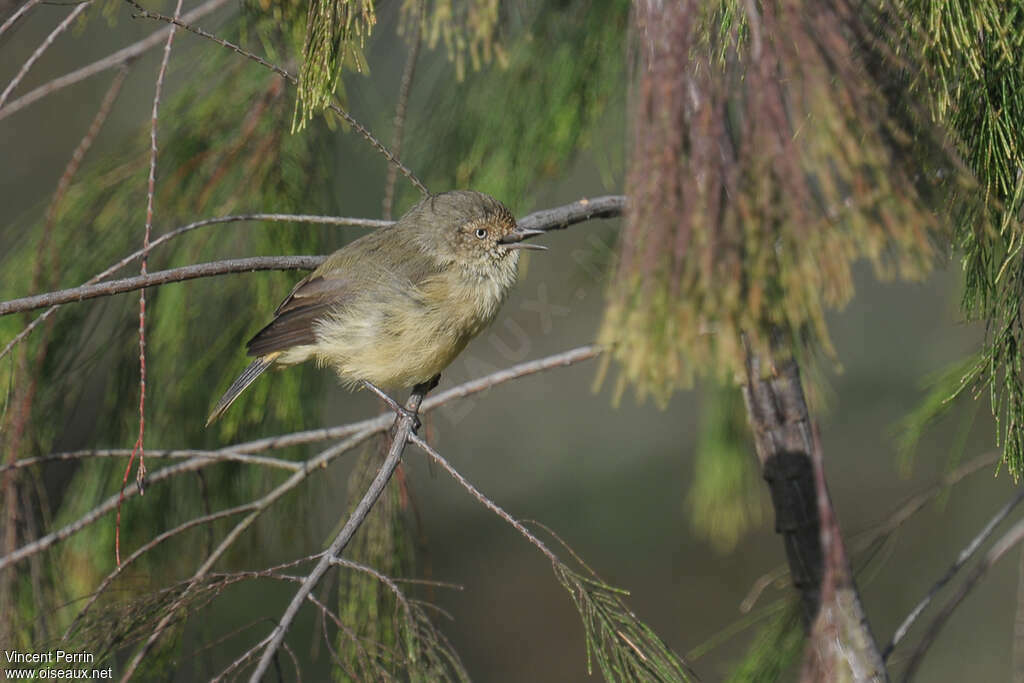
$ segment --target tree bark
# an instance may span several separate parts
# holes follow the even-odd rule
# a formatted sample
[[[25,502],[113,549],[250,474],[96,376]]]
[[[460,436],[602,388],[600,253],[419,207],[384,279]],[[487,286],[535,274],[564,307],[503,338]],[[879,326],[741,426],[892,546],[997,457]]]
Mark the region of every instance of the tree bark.
[[[820,453],[802,388],[798,364],[791,357],[765,368],[758,357],[748,351],[746,381],[743,392],[762,473],[768,483],[776,516],[776,531],[782,535],[793,583],[800,596],[805,626],[810,634],[801,679],[806,683],[821,681],[887,681],[888,677],[877,644],[870,631],[859,597],[825,483]]]

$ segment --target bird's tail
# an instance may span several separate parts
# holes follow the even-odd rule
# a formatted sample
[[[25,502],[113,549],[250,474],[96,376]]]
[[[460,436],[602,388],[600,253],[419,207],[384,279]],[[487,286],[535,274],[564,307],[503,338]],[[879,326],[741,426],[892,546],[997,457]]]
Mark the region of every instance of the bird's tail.
[[[271,366],[281,353],[275,352],[256,358],[232,384],[220,399],[208,418],[206,425],[208,427],[221,416],[229,408],[242,392],[266,370]]]

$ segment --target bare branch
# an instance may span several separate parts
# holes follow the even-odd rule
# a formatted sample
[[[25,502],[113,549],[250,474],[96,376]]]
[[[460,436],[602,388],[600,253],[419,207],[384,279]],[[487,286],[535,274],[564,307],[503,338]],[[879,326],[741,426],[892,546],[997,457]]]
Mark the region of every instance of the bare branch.
[[[609,195],[590,198],[585,198],[566,205],[531,213],[518,221],[519,226],[528,229],[553,230],[565,229],[575,224],[597,218],[611,218],[620,216],[626,210],[627,198],[622,195]]]
[[[41,0],[29,0],[16,10],[0,27],[0,37],[8,30],[24,15],[41,2]]]
[[[204,219],[190,223],[170,231],[152,241],[149,247],[149,251],[164,243],[193,230],[215,224],[246,221],[278,221],[338,225],[375,228],[391,225],[392,221],[373,219],[316,215],[264,213],[249,213]],[[61,306],[58,304],[51,307],[33,321],[7,344],[0,352],[0,360],[16,345],[26,337],[40,324],[52,315]],[[86,281],[85,285],[93,284],[102,280],[127,265],[141,258],[148,252],[144,249],[139,249]]]
[[[314,268],[322,262],[323,257],[280,257],[281,265],[273,265],[276,257],[256,257],[234,261],[217,262],[152,273],[149,277],[166,277],[170,279],[150,282],[133,282],[133,278],[106,283],[90,289],[89,285],[142,256],[146,251],[140,250],[128,256],[79,287],[0,303],[0,316],[12,313],[115,294],[164,283],[233,272],[280,269],[284,270]],[[528,229],[555,230],[595,218],[608,218],[620,216],[626,205],[625,196],[601,196],[531,213],[518,221],[521,226]],[[150,249],[185,232],[212,224],[246,220],[275,220],[350,225],[360,227],[384,227],[392,222],[357,218],[276,214],[243,214],[243,215],[204,219],[179,228],[153,241]],[[0,358],[7,354],[13,346],[26,336],[39,321],[51,314],[49,310],[8,343],[0,353]],[[228,268],[178,277],[177,273],[192,273],[191,269],[212,267]],[[226,265],[227,263],[258,262],[264,265],[251,267]],[[289,259],[308,259],[304,266]],[[107,291],[106,287],[114,287],[113,291]]]
[[[914,676],[924,656],[954,611],[977,585],[991,567],[997,562],[1010,550],[1024,539],[1024,520],[1021,520],[995,542],[983,558],[965,579],[956,594],[950,598],[942,610],[932,621],[910,659],[903,678],[904,683],[908,683]]]
[[[188,449],[174,449],[150,451],[149,456],[155,458],[188,458],[234,461],[296,471],[306,468],[305,463],[253,455],[262,452],[323,441],[340,439],[365,430],[382,431],[394,423],[391,413],[336,427],[302,431],[231,445],[215,451]],[[419,413],[426,413],[454,400],[464,398],[512,380],[558,367],[565,367],[594,358],[602,352],[601,346],[587,345],[516,365],[464,383],[425,399]],[[130,449],[90,449],[22,459],[1,468],[0,472],[46,463],[94,457],[122,457],[130,453]]]
[[[106,70],[119,67],[130,62],[161,43],[170,31],[169,27],[154,32],[145,38],[110,55],[46,83],[11,102],[0,110],[0,121],[18,111],[53,93]],[[198,20],[227,4],[230,0],[210,0],[182,16],[182,22],[192,22]]]
[[[240,508],[213,514],[226,516],[248,510],[250,514],[238,524],[200,568],[190,582],[191,587],[206,575],[220,556],[267,507],[314,472],[320,471],[333,459],[375,433],[387,428],[393,421],[391,414],[332,429],[315,430],[237,444],[218,451],[152,451],[150,456],[179,457],[194,454],[193,458],[179,465],[160,469],[149,478],[150,483],[155,484],[173,474],[200,469],[221,459],[258,460],[258,464],[283,467],[295,470],[291,478],[259,500]],[[585,346],[544,358],[520,364],[450,389],[421,404],[422,412],[437,407],[451,400],[461,398],[513,379],[556,367],[565,366],[595,357],[601,350],[596,346]],[[112,510],[118,501],[115,495],[103,504],[72,524],[0,559],[0,571],[67,538]],[[255,456],[250,453],[345,436],[354,430],[356,434],[353,438],[321,453],[305,462],[290,464],[286,461]],[[190,588],[184,591],[152,634],[150,641],[125,675],[130,678],[144,655],[171,621]],[[34,459],[32,465],[47,460],[83,457],[91,452],[57,454],[44,459]],[[164,533],[156,543],[184,530],[184,527]],[[125,451],[95,451],[100,456],[120,455]],[[203,523],[206,519],[200,518],[185,524],[190,526]],[[131,489],[128,495],[136,495],[136,489]]]
[[[1017,505],[1024,501],[1024,490],[1020,490],[995,514],[961,551],[957,558],[944,574],[928,591],[897,628],[889,643],[885,647],[882,654],[883,659],[887,659],[906,635],[909,629],[942,588],[946,586],[966,563],[970,560],[983,544],[995,530],[1010,514]]]
[[[297,486],[314,472],[320,471],[336,458],[360,444],[372,435],[375,431],[367,430],[357,434],[345,441],[329,448],[304,463],[303,469],[296,472],[284,482],[255,502],[251,512],[234,527],[192,576],[187,587],[180,594],[150,635],[143,647],[139,649],[122,675],[121,681],[130,680],[142,661],[175,618],[176,613],[203,577],[207,575],[218,560],[246,529],[274,503]]]
[[[591,577],[582,577],[571,570],[538,538],[521,523],[478,490],[435,450],[414,434],[410,440],[423,450],[465,489],[486,507],[512,526],[551,561],[553,571],[574,602],[583,621],[587,650],[588,672],[593,654],[607,680],[662,680],[679,681],[700,680],[696,674],[685,661],[669,649],[651,629],[638,620],[632,612],[620,601],[620,597],[628,593],[603,583],[572,550],[568,549],[575,559],[590,573]],[[565,543],[555,535],[559,542]]]
[[[13,565],[66,539],[85,528],[115,509],[118,503],[119,496],[115,494],[81,517],[58,530],[37,539],[0,558],[0,571]],[[188,461],[161,469],[149,477],[149,483],[154,484],[175,475],[205,467],[216,462],[207,458],[188,460]],[[136,495],[137,489],[129,489],[126,495],[126,499]]]
[[[992,452],[972,459],[962,464],[946,474],[936,483],[928,489],[907,499],[886,519],[875,527],[854,536],[852,542],[855,552],[861,552],[866,550],[879,539],[892,533],[926,505],[966,477],[993,465],[1001,459],[1002,453]]]
[[[482,493],[459,473],[449,462],[428,444],[417,436],[413,435],[410,440],[430,457],[482,504],[512,526],[551,561],[555,566],[562,565],[561,560],[538,538],[527,529],[524,525]]]
[[[406,406],[410,414],[399,416],[394,436],[388,453],[377,474],[344,526],[315,567],[305,579],[274,630],[257,666],[250,678],[250,683],[260,683],[300,608],[308,596],[330,566],[333,559],[339,557],[376,502],[398,465],[407,442],[414,434],[413,415],[418,412],[423,399],[429,388],[420,386],[413,393]]]
[[[161,469],[147,480],[151,486],[170,476],[199,469],[214,464],[220,460],[239,460],[256,462],[253,453],[302,444],[341,438],[356,433],[360,440],[388,428],[393,422],[392,414],[385,415],[334,428],[312,430],[262,439],[226,447],[218,451],[205,452],[181,464]],[[596,346],[584,346],[544,358],[519,364],[445,391],[423,402],[420,412],[427,412],[452,400],[480,392],[507,381],[556,367],[569,365],[596,357],[602,350]],[[0,558],[0,570],[13,565],[66,539],[101,518],[117,506],[117,496],[113,496],[77,520]],[[332,456],[326,451],[310,460],[296,464],[295,473],[309,473],[327,465]],[[85,457],[91,453],[117,455],[118,451],[84,451],[44,457],[47,461]],[[159,457],[177,457],[191,451],[163,451],[154,453]],[[257,464],[284,466],[282,461],[260,458]],[[44,459],[33,459],[35,465]]]
[[[134,291],[147,287],[224,274],[265,270],[312,270],[325,260],[323,256],[285,256],[281,257],[254,257],[226,260],[182,267],[92,285],[88,285],[22,298],[0,303],[0,316],[71,302]]]
[[[205,458],[217,461],[226,461],[265,466],[294,472],[304,468],[302,463],[289,460],[221,450],[212,451],[192,449],[176,449],[172,450],[147,450],[147,457],[154,458],[182,459],[191,458]],[[46,463],[93,458],[119,458],[129,456],[132,451],[129,447],[120,449],[95,449],[61,453],[22,459],[0,468],[0,473],[9,469],[18,469]]]
[[[61,640],[66,640],[107,588],[122,572],[125,568],[147,552],[164,542],[192,528],[213,522],[224,518],[250,511],[258,504],[250,503],[219,511],[187,521],[158,535],[137,549],[106,576],[91,596],[89,600],[65,631]]]
[[[71,24],[75,19],[91,5],[91,0],[75,7],[64,20],[57,25],[33,53],[22,65],[17,73],[0,95],[0,109],[2,109],[10,94],[17,86],[35,63],[53,43]]]
[[[936,483],[926,490],[912,496],[904,501],[884,520],[873,527],[854,535],[850,541],[854,554],[863,552],[880,539],[890,535],[933,500],[966,477],[994,464],[1002,457],[1000,453],[995,452],[976,457],[947,473]],[[787,565],[781,565],[757,579],[740,605],[740,611],[745,614],[752,609],[765,589],[770,585],[786,577],[789,572]]]

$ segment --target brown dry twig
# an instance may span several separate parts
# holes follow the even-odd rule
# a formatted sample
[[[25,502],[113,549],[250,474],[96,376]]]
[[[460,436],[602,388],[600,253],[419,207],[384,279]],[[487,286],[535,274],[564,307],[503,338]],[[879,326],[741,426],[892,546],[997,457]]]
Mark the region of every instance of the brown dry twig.
[[[146,471],[144,442],[145,426],[146,372],[146,289],[141,289],[139,295],[139,418],[138,436],[127,463],[123,477],[115,524],[115,555],[117,566],[121,565],[120,548],[121,508],[125,487],[137,453],[140,460],[136,473],[136,484],[140,495],[144,494],[144,486]],[[166,40],[160,66],[155,83],[151,117],[149,174],[147,186],[146,217],[144,231],[140,275],[145,276],[148,271],[148,256],[152,233],[158,151],[158,127],[160,103],[176,27],[172,26]],[[183,0],[177,0],[174,15],[176,19],[180,14]]]

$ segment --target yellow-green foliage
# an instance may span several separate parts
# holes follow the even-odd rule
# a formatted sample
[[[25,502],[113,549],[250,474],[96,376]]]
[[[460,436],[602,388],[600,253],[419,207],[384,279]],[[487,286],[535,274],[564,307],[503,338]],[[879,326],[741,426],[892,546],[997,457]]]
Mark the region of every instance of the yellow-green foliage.
[[[410,33],[412,22],[422,20],[421,33],[428,47],[433,49],[442,41],[449,57],[455,66],[457,79],[461,81],[465,77],[467,56],[472,69],[476,71],[496,58],[501,66],[507,66],[507,55],[504,47],[497,35],[500,17],[498,0],[405,0],[402,6],[403,33]]]
[[[752,452],[743,400],[739,389],[733,386],[721,386],[705,394],[701,427],[695,455],[693,482],[687,498],[693,529],[722,553],[733,549],[740,538],[751,528],[761,524],[764,517],[764,490]]]
[[[634,83],[632,146],[627,188],[630,204],[600,341],[612,346],[621,370],[617,392],[632,384],[641,398],[650,395],[663,404],[672,392],[704,374],[727,378],[744,370],[744,343],[757,354],[770,354],[780,340],[787,348],[805,344],[831,351],[824,310],[844,305],[853,294],[852,264],[864,258],[881,274],[918,279],[930,270],[944,226],[929,209],[937,186],[959,180],[960,172],[944,144],[915,118],[916,111],[896,107],[877,78],[892,72],[879,53],[852,40],[848,27],[862,25],[842,4],[806,0],[773,0],[755,6],[749,3],[639,3],[635,16],[637,67]]]

